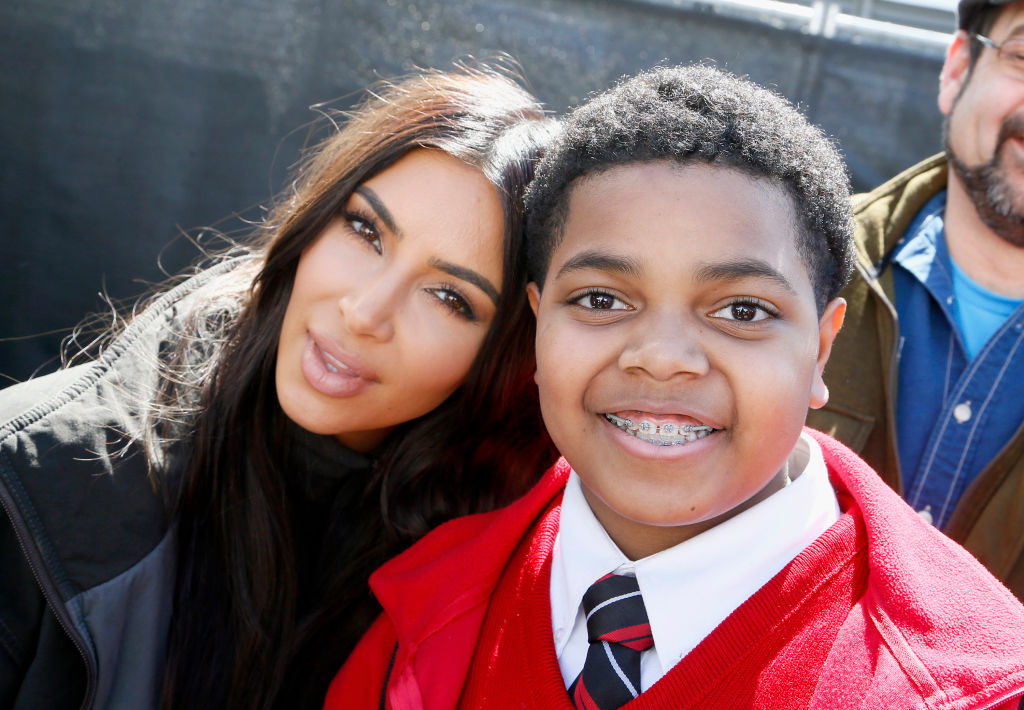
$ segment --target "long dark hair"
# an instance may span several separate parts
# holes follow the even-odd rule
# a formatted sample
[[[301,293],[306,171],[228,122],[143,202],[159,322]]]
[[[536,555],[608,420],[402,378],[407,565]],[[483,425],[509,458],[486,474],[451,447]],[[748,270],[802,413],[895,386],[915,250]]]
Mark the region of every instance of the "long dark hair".
[[[202,384],[195,421],[187,437],[185,473],[177,496],[178,570],[162,707],[271,708],[288,667],[309,675],[311,691],[320,694],[377,611],[366,583],[371,570],[445,519],[502,505],[524,491],[555,455],[540,419],[533,380],[533,320],[524,297],[525,267],[522,243],[522,195],[552,126],[536,100],[503,72],[480,66],[448,72],[427,71],[373,87],[368,98],[304,159],[292,190],[267,220],[271,226],[252,268],[257,270],[238,314],[230,316],[226,338]],[[274,374],[278,339],[299,258],[359,185],[417,146],[438,149],[481,169],[501,195],[506,226],[503,282],[496,317],[463,386],[433,412],[399,427],[389,438],[360,491],[335,510],[332,546],[337,572],[327,585],[327,604],[300,625],[296,621],[297,573],[286,479],[290,457],[298,444],[295,429],[277,403]],[[183,378],[169,378],[168,398]],[[178,355],[178,362],[196,361],[195,356]]]

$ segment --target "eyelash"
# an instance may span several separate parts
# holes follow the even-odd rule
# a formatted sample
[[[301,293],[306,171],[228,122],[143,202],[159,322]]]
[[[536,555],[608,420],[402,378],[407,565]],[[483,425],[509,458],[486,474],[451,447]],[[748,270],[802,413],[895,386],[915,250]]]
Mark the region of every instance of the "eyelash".
[[[777,309],[767,302],[754,298],[745,297],[736,299],[728,303],[722,307],[712,311],[712,317],[717,317],[713,314],[728,309],[733,309],[739,307],[748,307],[764,313],[768,317],[759,319],[745,320],[737,318],[724,318],[724,320],[729,320],[738,323],[751,324],[760,322],[771,319],[777,319],[780,315]]]
[[[478,320],[475,312],[467,299],[453,283],[443,283],[435,288],[425,289],[429,293],[435,297],[442,307],[457,316],[473,322]],[[372,215],[364,213],[357,209],[349,209],[344,214],[344,218],[349,227],[357,238],[366,243],[378,253],[382,254],[381,231]],[[368,238],[361,230],[356,227],[355,223],[361,223],[373,233],[373,238]],[[450,301],[452,297],[458,301],[454,304]],[[449,294],[447,298],[442,294]]]
[[[620,298],[605,290],[596,288],[592,288],[578,294],[575,294],[568,299],[568,304],[592,311],[610,311],[628,310],[628,305]],[[606,297],[627,306],[627,308],[597,308],[580,303],[583,299],[595,297],[593,296],[601,296]]]
[[[568,299],[568,304],[582,308],[589,311],[610,312],[628,310],[628,305],[623,300],[604,290],[593,288],[579,294],[575,294]],[[719,318],[736,323],[749,324],[759,323],[766,320],[777,319],[780,315],[777,309],[770,304],[759,299],[746,297],[748,298],[739,298],[712,312],[712,317],[716,317],[713,314],[726,309],[734,309],[738,307],[748,307],[765,314],[766,318],[757,318],[749,320],[745,320],[738,318]],[[596,308],[592,306],[581,304],[582,300],[599,296],[608,298],[623,304],[627,308]]]
[[[357,238],[366,243],[379,254],[382,253],[381,231],[377,224],[375,219],[370,215],[362,213],[357,210],[347,210],[344,214],[344,218],[348,226]],[[363,231],[356,227],[356,223],[361,223],[373,233],[373,239],[366,236]]]
[[[477,317],[469,302],[457,288],[452,284],[444,283],[437,287],[426,290],[437,298],[441,306],[445,308],[457,316],[464,318],[469,321],[473,322],[477,321]],[[459,304],[453,304],[441,294],[447,294],[457,300]]]

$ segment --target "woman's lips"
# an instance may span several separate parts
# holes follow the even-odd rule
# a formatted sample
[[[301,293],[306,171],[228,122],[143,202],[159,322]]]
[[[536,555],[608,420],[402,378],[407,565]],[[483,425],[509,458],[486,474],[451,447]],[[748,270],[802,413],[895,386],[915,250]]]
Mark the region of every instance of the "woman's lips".
[[[346,397],[355,395],[378,382],[376,373],[355,356],[338,348],[334,342],[324,336],[311,332],[302,355],[301,366],[304,377],[312,388],[328,397]]]

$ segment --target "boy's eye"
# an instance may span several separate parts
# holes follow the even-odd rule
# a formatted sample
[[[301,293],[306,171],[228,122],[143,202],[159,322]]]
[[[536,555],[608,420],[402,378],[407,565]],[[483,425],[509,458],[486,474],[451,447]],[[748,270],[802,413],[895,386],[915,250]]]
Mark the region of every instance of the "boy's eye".
[[[349,214],[345,218],[352,231],[369,244],[378,253],[382,252],[381,238],[378,230],[370,221],[357,215]]]
[[[711,313],[711,317],[742,322],[757,322],[777,317],[777,313],[765,305],[755,301],[741,300],[729,304]]]
[[[576,297],[571,300],[571,302],[584,308],[595,310],[625,310],[629,308],[627,304],[609,293],[601,291],[592,291]]]

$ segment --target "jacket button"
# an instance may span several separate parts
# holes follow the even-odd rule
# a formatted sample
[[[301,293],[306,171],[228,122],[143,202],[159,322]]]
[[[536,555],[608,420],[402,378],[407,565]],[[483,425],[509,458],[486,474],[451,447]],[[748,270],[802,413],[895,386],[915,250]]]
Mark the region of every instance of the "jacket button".
[[[925,520],[928,524],[934,524],[934,519],[932,514],[930,510],[930,506],[926,506],[924,509],[917,511],[921,518]]]
[[[953,415],[957,422],[962,424],[970,420],[972,416],[972,412],[970,404],[970,401],[966,401],[954,406]]]

